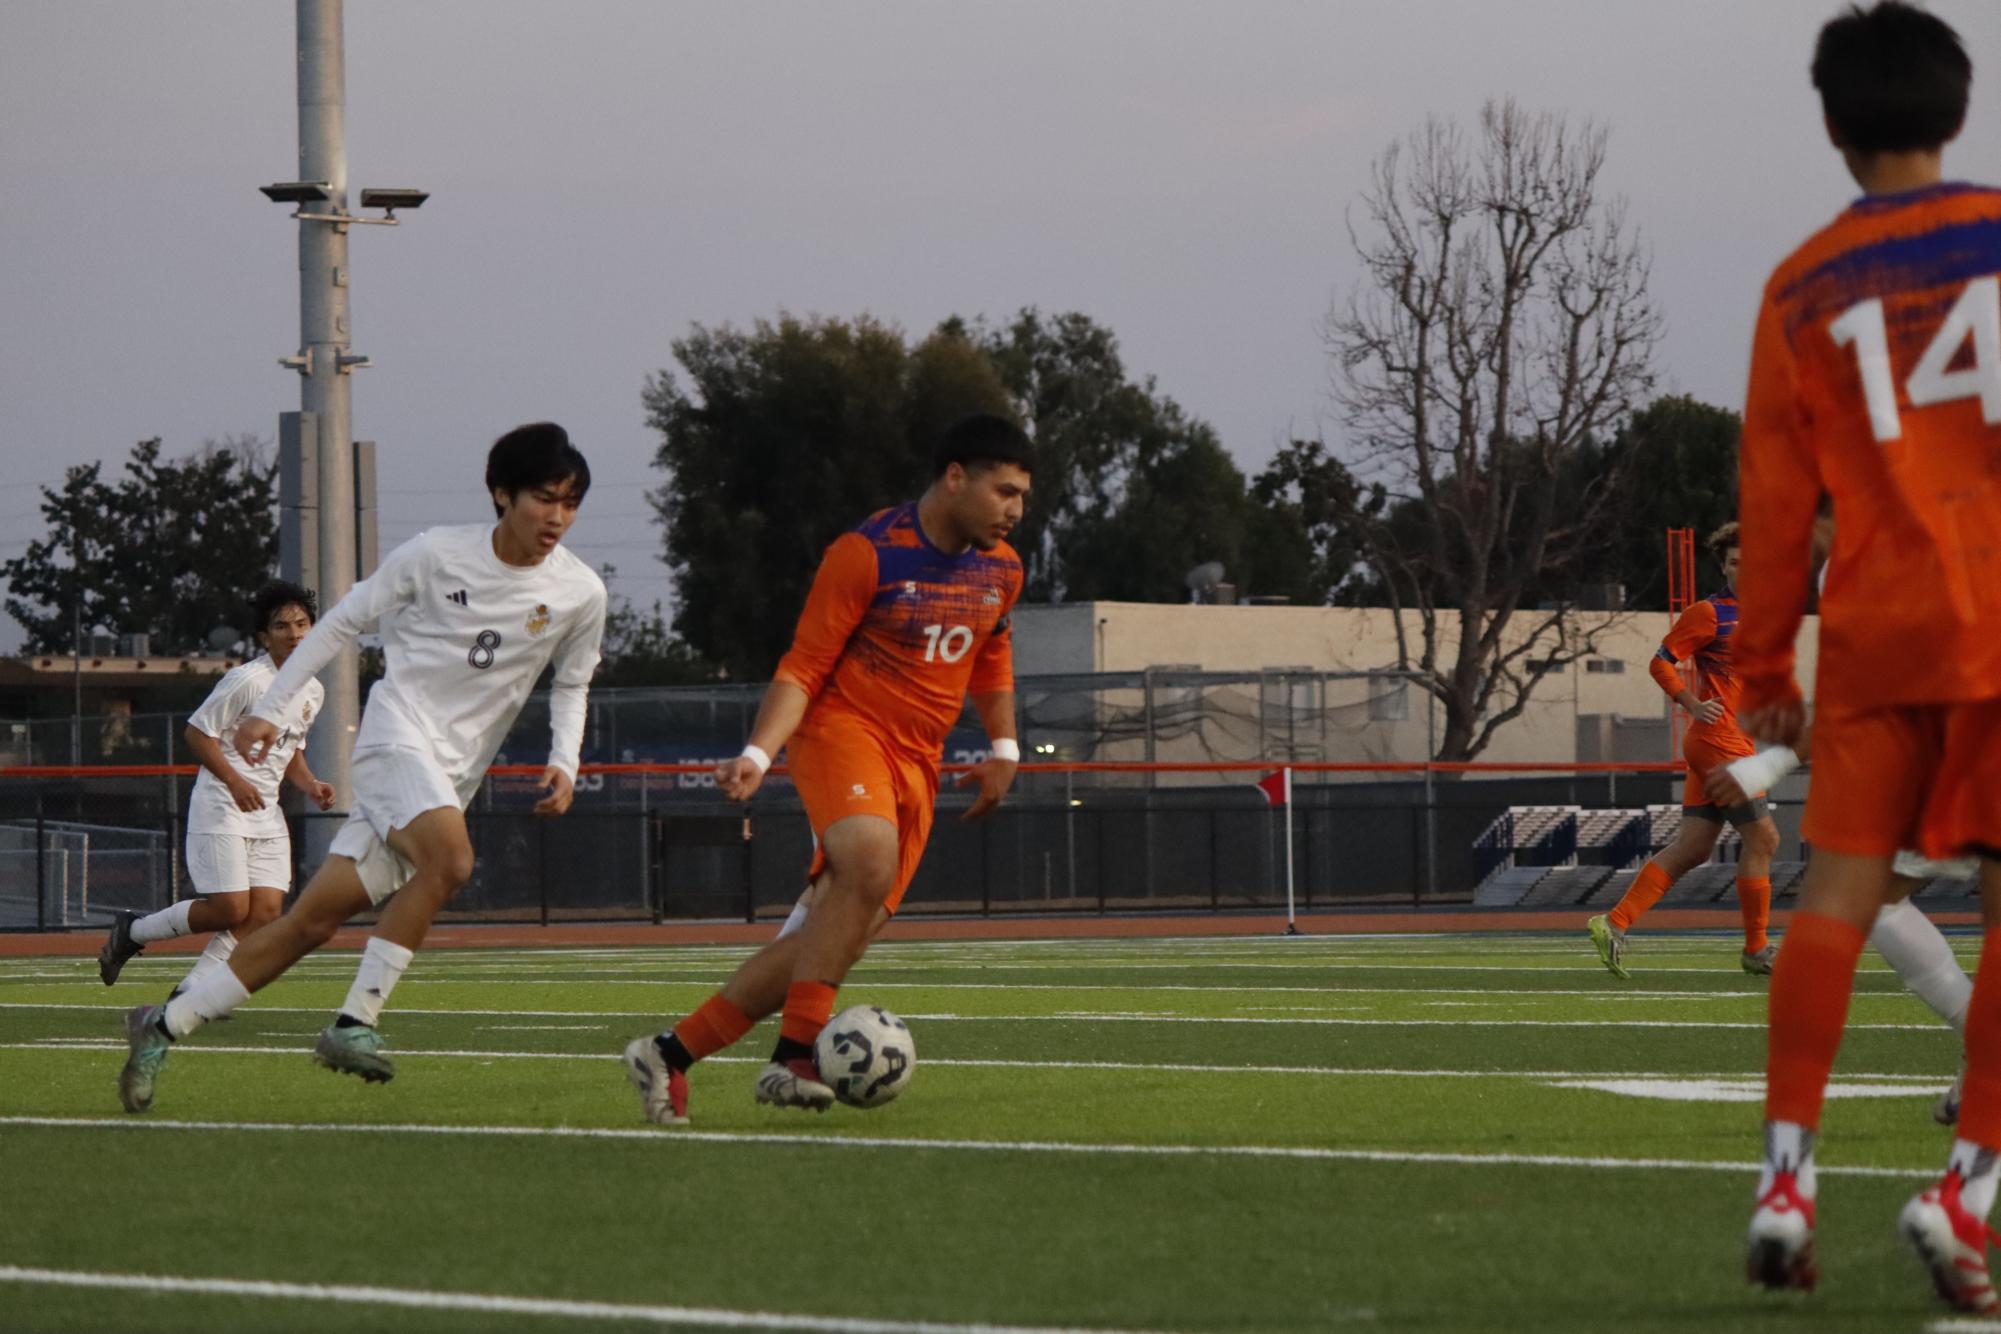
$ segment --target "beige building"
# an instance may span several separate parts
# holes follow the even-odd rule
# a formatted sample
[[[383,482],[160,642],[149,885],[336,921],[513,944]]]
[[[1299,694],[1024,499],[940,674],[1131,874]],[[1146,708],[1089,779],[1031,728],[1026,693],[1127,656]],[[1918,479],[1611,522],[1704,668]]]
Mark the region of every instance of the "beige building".
[[[1014,614],[1016,669],[1018,677],[1171,669],[1268,674],[1277,680],[1285,670],[1359,673],[1355,679],[1282,689],[1323,691],[1322,697],[1289,699],[1289,709],[1307,722],[1295,759],[1406,761],[1426,758],[1439,720],[1428,694],[1393,677],[1367,675],[1393,671],[1398,660],[1395,620],[1389,610],[1328,607],[1085,602],[1018,606]],[[1647,668],[1672,622],[1668,613],[1581,613],[1575,618],[1598,633],[1594,653],[1539,680],[1523,715],[1500,728],[1480,760],[1513,763],[1669,759],[1668,703]],[[1809,700],[1817,655],[1818,618],[1808,617],[1799,638],[1799,669]],[[1456,637],[1456,617],[1441,616],[1441,661],[1447,661]],[[1421,618],[1409,611],[1402,615],[1414,654],[1421,645]],[[1514,621],[1515,643],[1542,619],[1526,612]],[[1219,758],[1214,740],[1189,747],[1187,758]],[[1270,690],[1260,693],[1260,709],[1271,710]],[[1155,759],[1175,758],[1157,744]]]

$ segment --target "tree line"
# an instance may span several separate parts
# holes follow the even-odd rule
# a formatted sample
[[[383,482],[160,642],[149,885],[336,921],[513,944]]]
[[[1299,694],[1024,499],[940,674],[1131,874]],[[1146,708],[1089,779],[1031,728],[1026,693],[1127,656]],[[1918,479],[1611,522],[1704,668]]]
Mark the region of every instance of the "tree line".
[[[604,678],[616,684],[764,678],[784,650],[822,548],[863,516],[923,489],[931,439],[965,412],[994,411],[1020,421],[1038,445],[1034,496],[1014,539],[1027,569],[1026,600],[1185,601],[1190,567],[1219,560],[1240,593],[1397,610],[1402,663],[1443,705],[1442,759],[1471,758],[1526,702],[1540,677],[1591,651],[1599,619],[1575,615],[1617,585],[1625,608],[1665,607],[1664,528],[1709,529],[1733,517],[1737,415],[1724,408],[1652,391],[1660,318],[1648,288],[1647,255],[1620,202],[1601,193],[1605,130],[1496,102],[1469,128],[1436,119],[1380,154],[1350,230],[1363,277],[1331,310],[1325,329],[1341,435],[1291,441],[1248,475],[1209,425],[1124,363],[1114,332],[1083,313],[1022,309],[1005,318],[953,317],[917,337],[867,314],[692,327],[641,391],[662,483],[650,494],[672,583],[671,611],[613,600]],[[48,532],[0,570],[30,653],[67,652],[75,623],[151,634],[155,653],[196,653],[277,560],[275,467],[241,440],[170,459],[156,439],[138,444],[118,478],[83,464],[40,497]]]

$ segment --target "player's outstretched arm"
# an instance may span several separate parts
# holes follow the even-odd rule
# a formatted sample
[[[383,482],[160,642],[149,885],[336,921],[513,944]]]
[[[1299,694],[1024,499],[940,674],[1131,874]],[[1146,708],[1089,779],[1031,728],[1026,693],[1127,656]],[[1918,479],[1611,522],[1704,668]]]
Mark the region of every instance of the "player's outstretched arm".
[[[549,759],[539,784],[545,795],[534,805],[534,814],[547,817],[563,815],[572,804],[587,714],[589,684],[599,664],[607,598],[602,583],[598,584],[591,602],[559,646],[553,658],[553,677],[550,703],[551,747]]]
[[[989,735],[991,750],[990,758],[975,766],[957,780],[957,787],[967,787],[977,783],[980,795],[960,818],[964,821],[980,820],[998,806],[1010,789],[1018,770],[1020,751],[1017,741],[1013,691],[976,693],[970,697]]]
[[[285,779],[305,795],[322,811],[331,810],[337,795],[332,785],[317,779],[310,769],[303,748],[295,753],[285,772]]]
[[[300,690],[338,654],[353,643],[391,609],[416,597],[418,572],[429,548],[426,534],[420,534],[393,550],[370,577],[357,583],[316,624],[296,648],[235,733],[237,752],[253,765],[262,761],[279,732],[277,724]]]
[[[719,787],[730,800],[747,801],[759,787],[775,755],[781,750],[802,721],[811,699],[804,689],[788,680],[773,681],[765,693],[748,742],[742,754],[719,764],[716,773]]]

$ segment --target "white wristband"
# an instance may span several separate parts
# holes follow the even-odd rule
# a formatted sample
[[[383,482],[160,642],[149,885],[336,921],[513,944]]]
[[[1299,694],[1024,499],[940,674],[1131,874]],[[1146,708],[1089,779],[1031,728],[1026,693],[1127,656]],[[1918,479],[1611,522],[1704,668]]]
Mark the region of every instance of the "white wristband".
[[[1753,755],[1740,758],[1727,766],[1727,770],[1748,795],[1767,791],[1800,766],[1800,759],[1793,749],[1781,745],[1761,750]]]
[[[993,758],[1010,762],[1019,763],[1022,754],[1018,743],[1014,738],[993,738],[990,743],[990,752]]]
[[[743,749],[740,758],[749,759],[757,769],[760,775],[765,774],[770,769],[772,762],[770,755],[761,748],[753,744],[747,744]]]

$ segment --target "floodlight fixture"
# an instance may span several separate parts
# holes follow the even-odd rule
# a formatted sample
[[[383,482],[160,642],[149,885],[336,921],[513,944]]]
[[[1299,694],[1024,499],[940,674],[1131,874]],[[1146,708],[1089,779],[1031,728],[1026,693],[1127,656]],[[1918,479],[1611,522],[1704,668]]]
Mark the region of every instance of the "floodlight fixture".
[[[360,205],[365,208],[383,208],[391,217],[398,208],[413,209],[420,208],[429,197],[429,192],[412,188],[377,188],[363,187],[360,194]]]
[[[260,192],[273,202],[295,204],[323,202],[331,199],[331,184],[327,182],[282,182],[260,187]]]

